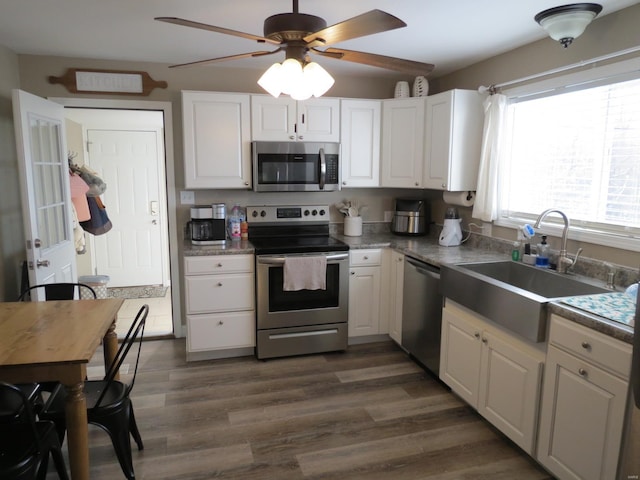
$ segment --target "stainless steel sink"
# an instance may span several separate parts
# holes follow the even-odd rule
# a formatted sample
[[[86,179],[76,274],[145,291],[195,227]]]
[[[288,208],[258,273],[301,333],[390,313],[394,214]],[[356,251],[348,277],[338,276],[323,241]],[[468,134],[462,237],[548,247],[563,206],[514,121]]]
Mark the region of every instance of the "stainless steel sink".
[[[487,262],[441,265],[442,295],[480,314],[510,330],[534,342],[545,341],[547,316],[546,305],[555,299],[563,297],[610,292],[603,287],[598,286],[581,277],[570,276],[512,261]]]

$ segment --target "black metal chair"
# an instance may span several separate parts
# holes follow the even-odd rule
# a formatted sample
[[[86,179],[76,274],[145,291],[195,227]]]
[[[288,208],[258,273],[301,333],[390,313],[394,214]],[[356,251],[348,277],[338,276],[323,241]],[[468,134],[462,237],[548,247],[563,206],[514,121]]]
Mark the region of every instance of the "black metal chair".
[[[135,479],[129,434],[134,438],[139,450],[143,450],[144,446],[136,423],[130,396],[136,377],[146,321],[149,310],[148,305],[143,305],[134,320],[103,380],[85,381],[84,390],[86,397],[88,422],[99,426],[109,434],[117,457],[121,467],[127,479],[131,480]],[[53,421],[56,425],[61,443],[65,433],[65,408],[66,390],[60,385],[54,391],[46,403],[40,415],[40,419]],[[134,370],[130,385],[114,379],[125,358],[137,340],[138,347]]]
[[[69,480],[59,440],[54,423],[46,421],[36,421],[29,399],[23,390],[16,385],[0,382],[0,477],[4,480],[14,480],[31,479],[44,480],[47,474],[47,470],[49,454],[53,457],[54,463],[60,479]]]
[[[97,297],[95,290],[88,285],[81,283],[66,283],[56,283],[36,285],[29,287],[22,292],[17,301],[22,301],[31,300],[31,293],[35,290],[40,290],[44,291],[46,301],[61,300],[73,300],[76,296],[77,292],[77,298],[81,298],[81,288],[86,289],[95,300]]]

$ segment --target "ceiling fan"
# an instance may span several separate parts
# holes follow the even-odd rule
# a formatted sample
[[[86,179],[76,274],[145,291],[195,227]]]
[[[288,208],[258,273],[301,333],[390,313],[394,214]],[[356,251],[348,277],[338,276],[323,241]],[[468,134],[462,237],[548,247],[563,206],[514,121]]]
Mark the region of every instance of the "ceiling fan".
[[[320,17],[299,12],[297,0],[293,0],[293,12],[277,14],[269,17],[264,21],[264,36],[255,35],[225,28],[174,17],[156,17],[154,20],[231,35],[257,41],[258,43],[274,45],[279,48],[268,51],[263,50],[175,65],[171,67],[181,67],[210,64],[224,61],[269,55],[284,51],[287,59],[294,58],[304,65],[309,63],[308,53],[397,71],[408,74],[426,76],[434,69],[434,65],[420,62],[363,52],[325,47],[348,40],[404,27],[406,23],[392,15],[376,9],[330,26]]]

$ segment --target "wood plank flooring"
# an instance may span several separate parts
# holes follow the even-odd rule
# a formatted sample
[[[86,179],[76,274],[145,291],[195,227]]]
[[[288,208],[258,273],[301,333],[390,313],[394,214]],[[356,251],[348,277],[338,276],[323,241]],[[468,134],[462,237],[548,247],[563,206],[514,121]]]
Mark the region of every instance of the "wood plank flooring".
[[[133,450],[134,468],[138,479],[324,480],[329,479],[354,480],[549,479],[553,478],[429,374],[419,367],[392,342],[352,346],[345,352],[314,355],[259,361],[252,357],[186,363],[185,339],[148,341],[144,343],[138,375],[132,394],[136,417],[145,445],[144,451]],[[90,427],[91,480],[123,478],[107,434],[96,427]],[[102,352],[97,352],[93,365],[99,365]],[[50,467],[48,479],[58,478]]]

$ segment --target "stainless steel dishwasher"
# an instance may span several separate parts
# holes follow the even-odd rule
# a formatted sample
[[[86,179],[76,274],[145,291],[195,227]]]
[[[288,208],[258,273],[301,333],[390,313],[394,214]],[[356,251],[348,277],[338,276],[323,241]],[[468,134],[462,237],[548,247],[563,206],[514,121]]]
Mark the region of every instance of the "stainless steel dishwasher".
[[[408,351],[417,361],[436,375],[439,375],[441,323],[443,301],[440,288],[440,269],[405,255],[404,266],[404,281],[402,327],[402,347]]]

